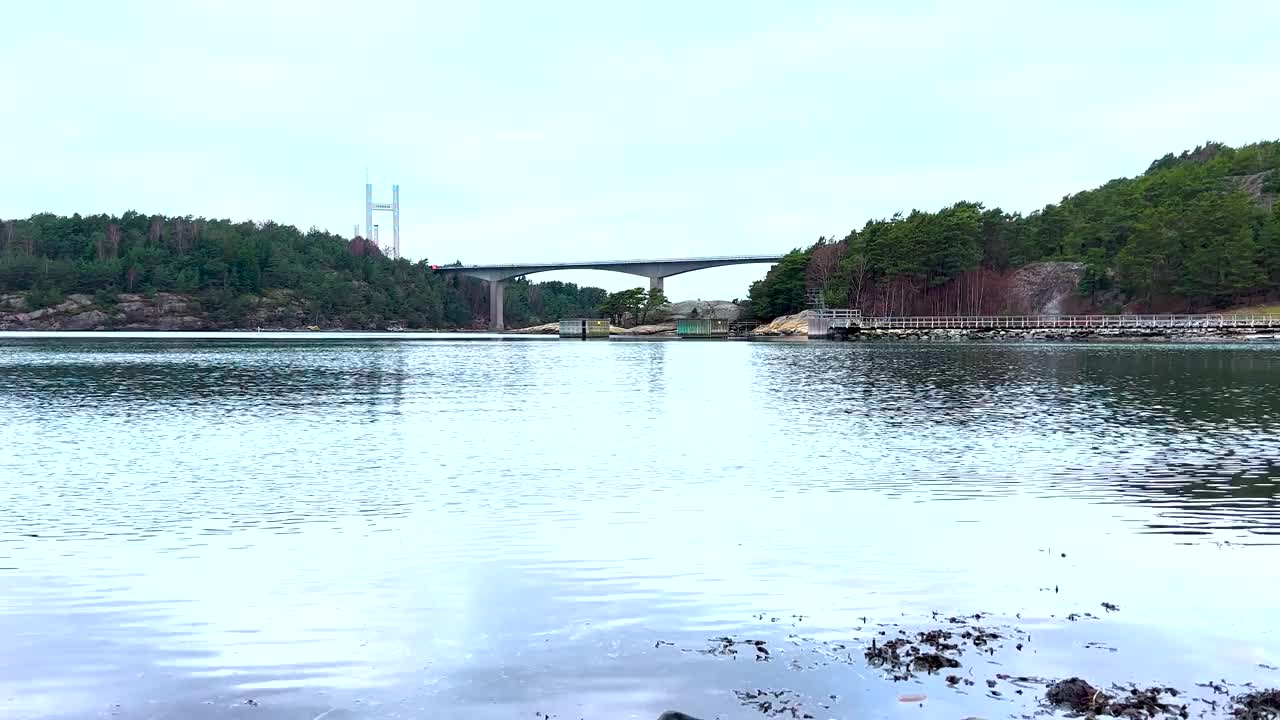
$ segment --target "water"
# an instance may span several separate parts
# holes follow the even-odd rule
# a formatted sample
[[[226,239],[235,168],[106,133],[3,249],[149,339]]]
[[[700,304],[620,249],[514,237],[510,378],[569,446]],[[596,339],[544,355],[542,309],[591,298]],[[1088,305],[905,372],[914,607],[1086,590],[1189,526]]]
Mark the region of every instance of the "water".
[[[759,717],[733,690],[790,688],[821,718],[1015,714],[1034,706],[1031,696],[987,697],[982,680],[999,672],[1178,685],[1220,678],[1280,686],[1280,641],[1274,616],[1280,581],[1280,349],[1250,346],[888,345],[714,342],[483,342],[262,334],[230,337],[0,337],[0,718],[527,718],[650,718],[671,707],[707,717]],[[965,662],[978,687],[957,691],[930,677],[894,684],[860,662],[826,662],[821,641],[866,642],[883,623],[928,624],[932,613],[990,612],[1032,634],[1026,650]],[[770,663],[693,653],[719,634],[766,639],[774,649]],[[904,691],[929,695],[925,709],[895,701]],[[1070,612],[1094,612],[1103,618],[1069,623]]]

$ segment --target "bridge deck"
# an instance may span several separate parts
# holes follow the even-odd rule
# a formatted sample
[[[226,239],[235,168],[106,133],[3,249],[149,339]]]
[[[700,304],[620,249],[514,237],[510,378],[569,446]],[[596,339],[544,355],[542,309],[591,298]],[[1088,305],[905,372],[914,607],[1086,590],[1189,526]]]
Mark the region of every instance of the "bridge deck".
[[[709,263],[746,264],[779,262],[785,255],[739,255],[737,256],[718,256],[675,258],[623,259],[591,261],[512,263],[469,265],[443,265],[435,268],[437,272],[463,272],[479,270],[519,268],[572,269],[583,267],[605,267],[656,264]]]

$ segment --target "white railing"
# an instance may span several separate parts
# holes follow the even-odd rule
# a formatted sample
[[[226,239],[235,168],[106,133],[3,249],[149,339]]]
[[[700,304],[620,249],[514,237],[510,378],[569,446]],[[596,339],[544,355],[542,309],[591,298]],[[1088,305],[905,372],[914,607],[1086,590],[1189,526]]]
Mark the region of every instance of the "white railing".
[[[822,309],[816,312],[820,326],[825,322],[824,328],[846,328],[859,327],[865,324],[860,310],[844,309]]]
[[[844,316],[840,319],[858,318],[858,322],[844,326],[872,329],[1064,329],[1177,328],[1191,329],[1202,328],[1280,328],[1280,315],[1245,315],[1212,314],[1208,315],[1044,315],[1022,316],[931,316],[877,317]],[[840,327],[834,321],[833,315],[831,327]]]

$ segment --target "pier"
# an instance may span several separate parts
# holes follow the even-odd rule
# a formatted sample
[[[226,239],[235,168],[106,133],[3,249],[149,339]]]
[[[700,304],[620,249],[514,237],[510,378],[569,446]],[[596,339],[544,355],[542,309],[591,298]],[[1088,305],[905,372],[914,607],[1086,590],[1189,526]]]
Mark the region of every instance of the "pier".
[[[863,316],[858,310],[838,309],[822,309],[814,312],[808,322],[808,337],[813,338],[845,337],[867,330],[965,330],[1036,329],[1105,330],[1145,330],[1280,329],[1280,315],[1187,314],[1183,315],[1032,315],[1016,316],[931,316],[877,317]]]

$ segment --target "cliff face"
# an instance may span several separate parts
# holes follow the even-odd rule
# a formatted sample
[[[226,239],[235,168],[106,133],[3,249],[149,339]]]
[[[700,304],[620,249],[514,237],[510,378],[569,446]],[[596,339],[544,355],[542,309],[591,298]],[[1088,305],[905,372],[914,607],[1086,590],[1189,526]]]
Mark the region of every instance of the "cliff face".
[[[1071,314],[1079,311],[1087,305],[1087,301],[1079,296],[1078,290],[1085,268],[1084,263],[1072,262],[1036,262],[1014,270],[1009,277],[1009,308],[1020,314],[1035,315],[1048,315]]]

